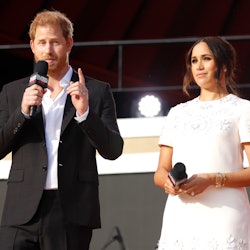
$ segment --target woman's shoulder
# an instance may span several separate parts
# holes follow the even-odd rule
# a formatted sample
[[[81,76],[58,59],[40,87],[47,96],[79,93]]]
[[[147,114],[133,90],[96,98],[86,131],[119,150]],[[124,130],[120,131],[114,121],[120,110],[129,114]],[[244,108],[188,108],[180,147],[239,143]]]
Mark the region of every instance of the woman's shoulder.
[[[247,99],[239,96],[233,95],[235,94],[230,94],[229,97],[229,99],[227,99],[235,105],[240,106],[244,105],[242,106],[250,106],[250,100]]]

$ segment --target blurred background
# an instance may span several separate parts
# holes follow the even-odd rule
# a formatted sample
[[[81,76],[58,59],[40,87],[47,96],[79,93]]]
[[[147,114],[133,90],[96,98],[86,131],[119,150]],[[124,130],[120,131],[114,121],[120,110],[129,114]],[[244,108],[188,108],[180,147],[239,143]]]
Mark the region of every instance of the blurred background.
[[[29,46],[28,30],[31,21],[36,13],[44,9],[56,9],[65,13],[74,23],[74,37],[75,45],[71,54],[71,65],[76,68],[82,67],[85,74],[109,82],[112,86],[117,105],[117,112],[119,118],[136,117],[141,113],[137,112],[139,99],[146,94],[155,94],[162,104],[162,111],[158,115],[164,114],[168,111],[169,107],[188,98],[182,94],[181,88],[185,65],[184,60],[186,51],[195,40],[203,36],[218,35],[228,38],[235,47],[238,53],[238,76],[237,81],[243,95],[249,98],[250,60],[250,0],[205,0],[201,1],[193,0],[83,0],[66,1],[58,0],[38,0],[34,1],[28,0],[24,2],[16,0],[0,0],[0,42],[1,72],[0,87],[8,81],[32,74],[33,58]]]
[[[188,99],[182,92],[182,81],[185,69],[185,54],[193,42],[204,36],[222,36],[231,42],[237,51],[237,85],[240,93],[244,98],[250,99],[250,0],[111,0],[74,0],[70,1],[58,0],[0,0],[0,57],[1,61],[0,74],[0,88],[6,83],[19,78],[28,76],[33,73],[33,56],[29,47],[29,39],[28,32],[30,23],[36,13],[44,9],[55,9],[64,12],[74,24],[74,46],[71,53],[70,64],[75,68],[82,67],[84,74],[110,83],[117,107],[118,120],[140,118],[145,119],[143,125],[148,122],[147,117],[161,117],[167,114],[170,107]],[[160,231],[162,214],[166,196],[153,185],[153,171],[157,163],[148,171],[131,171],[124,174],[117,172],[105,174],[100,174],[100,195],[102,211],[103,228],[95,232],[91,250],[113,250],[117,249],[144,250],[155,249]],[[156,148],[144,150],[144,156],[134,162],[143,168],[147,161],[147,157],[152,151],[158,153]],[[154,142],[156,147],[159,133],[159,129],[153,135],[142,134],[143,138],[150,139],[142,142],[146,145]],[[6,186],[3,177],[0,187],[0,212]],[[133,141],[133,151],[136,155],[142,146],[139,142]],[[158,120],[147,129],[152,130],[159,124]],[[131,152],[131,144],[126,144],[126,152]],[[128,125],[126,129],[134,130],[134,123]],[[198,91],[194,88],[191,97],[197,95]],[[133,138],[140,137],[133,134]]]

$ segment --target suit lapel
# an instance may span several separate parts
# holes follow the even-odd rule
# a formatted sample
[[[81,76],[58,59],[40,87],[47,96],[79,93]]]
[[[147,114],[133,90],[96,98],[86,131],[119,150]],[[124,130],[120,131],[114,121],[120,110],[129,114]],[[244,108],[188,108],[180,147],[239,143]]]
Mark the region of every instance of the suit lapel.
[[[67,126],[71,120],[75,116],[76,112],[76,111],[71,101],[71,97],[69,94],[66,99],[63,118],[62,122],[61,133],[62,135],[64,131]],[[78,81],[78,75],[75,70],[74,72],[73,70],[73,74],[71,80],[72,81]]]
[[[71,97],[69,94],[67,97],[65,106],[64,111],[63,119],[62,122],[61,133],[62,135],[65,129],[69,123],[73,118],[75,115],[76,110],[75,109],[71,101]]]
[[[34,118],[31,118],[40,134],[42,138],[45,138],[45,133],[43,124],[42,109],[40,105],[38,108],[37,106],[37,109],[36,114]],[[42,123],[42,127],[41,125]]]

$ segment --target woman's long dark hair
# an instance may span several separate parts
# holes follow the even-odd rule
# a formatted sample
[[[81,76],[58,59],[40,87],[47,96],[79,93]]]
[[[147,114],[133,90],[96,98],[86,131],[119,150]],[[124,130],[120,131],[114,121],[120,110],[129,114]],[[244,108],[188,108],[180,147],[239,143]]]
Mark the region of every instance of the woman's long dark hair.
[[[183,83],[183,92],[189,95],[188,89],[190,85],[195,84],[191,69],[191,58],[193,49],[197,44],[201,42],[205,42],[208,46],[212,53],[214,57],[215,62],[217,66],[217,71],[214,77],[218,80],[218,84],[220,78],[221,72],[225,67],[226,71],[226,75],[225,78],[226,86],[217,86],[221,89],[225,89],[230,93],[237,94],[235,83],[236,60],[236,53],[234,47],[227,41],[220,37],[216,37],[210,36],[201,39],[195,42],[189,50],[186,55],[186,72],[184,76]]]

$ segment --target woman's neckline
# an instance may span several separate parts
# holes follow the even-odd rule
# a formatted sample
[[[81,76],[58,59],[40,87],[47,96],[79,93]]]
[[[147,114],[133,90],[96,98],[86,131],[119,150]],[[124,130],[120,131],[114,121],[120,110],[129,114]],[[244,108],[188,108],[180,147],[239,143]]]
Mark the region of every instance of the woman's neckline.
[[[233,95],[229,93],[224,95],[213,99],[203,100],[200,99],[200,96],[197,97],[198,102],[205,103],[209,103],[218,101],[226,99],[230,96]]]

